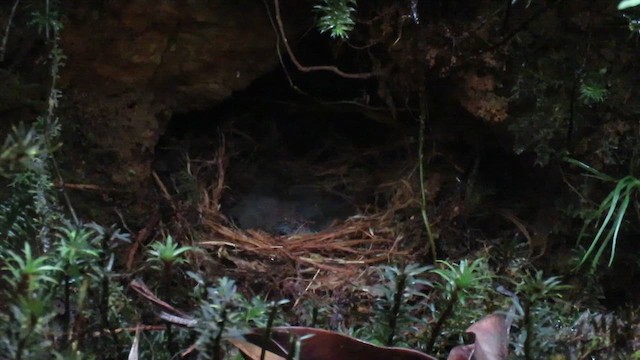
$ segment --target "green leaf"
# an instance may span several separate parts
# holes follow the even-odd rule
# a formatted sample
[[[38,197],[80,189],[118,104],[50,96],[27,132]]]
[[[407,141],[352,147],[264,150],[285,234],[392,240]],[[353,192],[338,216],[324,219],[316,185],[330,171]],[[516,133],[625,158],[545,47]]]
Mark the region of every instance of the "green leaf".
[[[564,161],[577,166],[586,171],[592,174],[594,177],[599,179],[603,181],[615,182],[617,180],[616,179],[608,175],[603,173],[592,167],[578,160],[572,158],[566,157],[565,156]]]
[[[579,266],[583,265],[588,259],[592,257],[591,266],[595,268],[608,245],[611,250],[610,254],[609,265],[610,267],[614,261],[620,230],[622,227],[624,218],[635,192],[640,191],[640,180],[632,176],[626,176],[617,182],[616,186],[601,203],[593,216],[586,220],[578,239],[584,237],[587,226],[596,219],[601,219],[601,223],[596,234],[591,241],[591,244],[581,259]]]
[[[640,5],[640,0],[622,0],[618,5],[618,10],[623,10]]]

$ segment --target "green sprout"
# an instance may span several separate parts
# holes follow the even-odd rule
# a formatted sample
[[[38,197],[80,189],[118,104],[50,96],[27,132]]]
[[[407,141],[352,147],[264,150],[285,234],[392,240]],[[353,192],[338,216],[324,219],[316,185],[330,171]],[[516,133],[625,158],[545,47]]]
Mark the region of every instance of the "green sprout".
[[[579,90],[580,94],[579,98],[583,103],[588,104],[602,103],[605,99],[607,95],[607,89],[599,84],[593,83],[589,84],[585,83],[582,83]]]
[[[348,38],[348,34],[354,27],[355,23],[352,17],[352,13],[355,11],[356,1],[354,0],[321,0],[319,4],[314,6],[315,11],[320,14],[320,17],[317,25],[321,33],[330,32],[330,37],[344,39]]]
[[[72,276],[78,276],[83,272],[83,268],[90,265],[94,260],[99,258],[101,252],[96,246],[97,237],[94,231],[86,227],[74,226],[64,226],[59,228],[57,236],[60,240],[60,244],[58,250],[61,259],[65,264],[67,275]]]
[[[154,263],[161,263],[166,268],[170,268],[174,265],[182,264],[187,262],[187,260],[184,256],[185,253],[194,249],[192,246],[184,246],[180,247],[178,243],[175,243],[171,235],[166,237],[165,243],[156,241],[151,245],[151,249],[147,252],[150,257],[147,261]]]
[[[53,278],[47,275],[47,273],[61,270],[57,267],[52,265],[47,265],[49,258],[45,256],[34,257],[32,253],[31,246],[26,241],[21,255],[11,251],[7,251],[9,258],[3,269],[8,271],[12,276],[5,278],[14,289],[21,293],[25,291],[30,293],[37,288],[40,281],[44,281],[53,283],[57,282]]]

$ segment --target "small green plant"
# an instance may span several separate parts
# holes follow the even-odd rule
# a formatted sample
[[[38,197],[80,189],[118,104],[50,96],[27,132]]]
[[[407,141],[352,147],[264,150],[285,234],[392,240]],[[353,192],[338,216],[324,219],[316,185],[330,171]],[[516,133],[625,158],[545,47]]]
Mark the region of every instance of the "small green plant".
[[[151,244],[151,248],[148,252],[149,257],[147,261],[151,263],[155,267],[159,269],[169,269],[177,265],[186,263],[188,261],[184,256],[186,252],[194,250],[194,248],[190,246],[181,246],[177,243],[175,243],[171,235],[166,237],[165,243],[157,241]],[[161,264],[161,268],[157,266]]]
[[[92,284],[98,289],[98,276],[101,272],[99,260],[102,253],[97,245],[99,240],[93,230],[82,225],[69,224],[59,227],[55,233],[58,240],[55,244],[55,249],[58,254],[58,260],[63,270],[63,274],[61,282],[63,287],[62,302],[64,308],[63,312],[62,323],[63,339],[70,340],[74,337],[69,334],[73,326],[72,310],[82,313],[86,306],[89,289]],[[64,341],[62,347],[67,347]]]
[[[284,322],[278,310],[289,301],[266,302],[259,297],[255,297],[249,300],[239,293],[235,281],[225,277],[218,280],[217,286],[207,287],[207,298],[201,304],[196,316],[199,321],[196,330],[199,334],[196,344],[203,358],[221,359],[223,347],[222,339],[228,334],[237,334],[252,328],[265,328],[268,338],[268,333],[273,326]]]
[[[460,304],[464,304],[472,298],[484,295],[489,288],[489,283],[493,280],[494,276],[493,272],[488,268],[486,259],[479,258],[469,263],[466,259],[455,264],[445,261],[438,261],[443,267],[432,270],[432,272],[440,276],[443,281],[436,283],[436,287],[442,289],[446,304],[444,310],[440,312],[439,317],[435,324],[431,330],[431,334],[426,343],[426,352],[429,353],[433,350],[438,337],[441,333],[447,320],[453,316],[455,307]]]
[[[32,7],[30,25],[35,26],[39,34],[44,34],[47,39],[57,36],[56,35],[63,27],[60,14],[57,10],[59,7],[59,2],[55,0],[47,0],[33,4]]]
[[[77,276],[87,271],[86,267],[90,267],[99,257],[101,252],[97,245],[99,239],[91,229],[81,225],[79,226],[69,224],[58,228],[57,236],[59,240],[59,245],[57,248],[59,255],[59,259],[64,266],[65,272],[70,276]]]
[[[516,349],[516,353],[522,353],[527,360],[542,358],[544,354],[549,354],[554,347],[554,334],[557,330],[556,326],[560,323],[560,312],[555,306],[554,302],[562,298],[563,292],[571,287],[562,284],[559,277],[554,276],[545,278],[542,271],[537,271],[532,274],[528,272],[516,283],[516,292],[521,300],[522,308],[518,310],[522,315],[522,319],[524,331],[521,332]]]
[[[4,176],[8,176],[18,170],[38,170],[35,166],[33,159],[48,152],[43,137],[39,136],[33,127],[28,128],[22,123],[17,126],[12,126],[12,132],[6,138],[0,153],[0,175]]]
[[[380,283],[369,288],[368,292],[376,297],[375,305],[377,314],[373,320],[372,326],[365,329],[372,337],[371,341],[379,345],[393,346],[403,342],[407,339],[398,338],[398,332],[416,322],[417,319],[413,318],[412,314],[422,307],[421,300],[427,299],[424,289],[433,287],[432,282],[420,277],[433,268],[429,266],[421,266],[417,264],[410,264],[401,269],[395,266],[381,266],[377,268],[381,278]]]
[[[593,104],[605,102],[604,101],[607,95],[607,89],[599,84],[595,83],[587,83],[585,82],[580,85],[579,93],[580,92],[579,98],[583,103],[588,105]]]
[[[151,267],[160,271],[159,287],[158,289],[160,296],[175,301],[181,301],[185,300],[183,294],[172,291],[175,271],[177,266],[187,263],[186,253],[195,248],[188,246],[181,246],[173,241],[172,235],[168,235],[163,243],[158,241],[151,244],[151,248],[147,252],[149,256],[147,260],[151,265]],[[167,328],[165,332],[166,338],[166,349],[169,354],[174,354],[178,351],[172,324],[167,324]]]
[[[591,269],[596,267],[608,246],[610,246],[610,253],[608,265],[611,266],[614,260],[619,236],[625,216],[634,197],[640,189],[640,179],[630,175],[618,180],[615,179],[577,160],[568,158],[564,160],[575,165],[588,172],[588,175],[603,181],[616,183],[615,187],[605,198],[591,216],[586,219],[578,238],[580,240],[584,238],[590,225],[594,223],[599,224],[596,235],[592,239],[591,244],[580,261],[579,266],[584,265],[591,257]]]
[[[43,341],[40,336],[49,331],[50,321],[54,315],[51,304],[51,298],[49,290],[56,284],[54,273],[61,269],[54,265],[51,258],[44,256],[34,256],[31,247],[26,241],[21,254],[12,251],[0,252],[0,259],[5,264],[0,273],[1,277],[1,282],[8,285],[0,290],[0,297],[3,301],[0,306],[4,311],[0,313],[0,328],[4,332],[0,344],[0,352],[8,358],[19,359],[24,359],[43,356],[50,345],[50,341]]]
[[[7,256],[2,256],[7,258],[5,267],[2,269],[9,272],[10,276],[3,277],[13,289],[13,295],[21,296],[25,296],[39,288],[42,281],[47,282],[56,283],[55,279],[49,274],[52,272],[62,270],[54,265],[50,265],[50,259],[46,256],[34,257],[29,243],[25,241],[23,250],[21,255],[11,251],[7,251]]]
[[[321,33],[329,32],[332,38],[337,38],[344,39],[348,38],[349,33],[354,27],[355,23],[352,16],[355,11],[356,1],[354,0],[320,0],[318,4],[314,6],[314,10],[321,16],[316,23]]]

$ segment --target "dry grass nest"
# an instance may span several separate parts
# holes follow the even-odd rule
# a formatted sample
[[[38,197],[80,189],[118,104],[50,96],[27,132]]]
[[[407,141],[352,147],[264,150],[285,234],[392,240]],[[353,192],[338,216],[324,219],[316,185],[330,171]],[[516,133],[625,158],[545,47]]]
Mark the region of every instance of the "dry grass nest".
[[[354,279],[360,278],[371,265],[390,263],[400,259],[404,262],[412,261],[414,255],[410,248],[411,239],[419,239],[422,233],[421,222],[413,218],[413,226],[403,226],[401,218],[408,212],[418,213],[419,205],[416,181],[404,179],[392,180],[377,186],[376,193],[385,198],[385,207],[381,209],[368,205],[362,206],[362,213],[334,223],[321,232],[286,235],[276,235],[258,230],[245,230],[237,228],[220,210],[225,184],[224,148],[219,148],[217,158],[204,164],[211,168],[207,172],[216,174],[216,179],[201,190],[204,195],[199,205],[200,224],[194,245],[206,249],[211,257],[223,258],[226,265],[225,274],[238,278],[259,276],[260,281],[270,280],[281,283],[286,279],[304,280],[309,280],[307,287],[334,288],[338,284],[353,283]],[[354,183],[358,179],[349,179]]]

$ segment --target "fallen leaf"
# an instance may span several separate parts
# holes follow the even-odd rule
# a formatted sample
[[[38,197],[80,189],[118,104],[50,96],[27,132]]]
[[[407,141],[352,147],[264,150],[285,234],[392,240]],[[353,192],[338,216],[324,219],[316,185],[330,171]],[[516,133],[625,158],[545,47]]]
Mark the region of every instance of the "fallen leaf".
[[[378,346],[339,333],[318,329],[302,327],[279,327],[272,329],[271,337],[265,344],[264,330],[255,330],[240,337],[229,339],[246,357],[252,360],[259,360],[262,347],[264,347],[268,354],[277,356],[268,359],[278,360],[287,358],[289,350],[293,348],[291,342],[301,338],[299,360],[437,360],[433,357],[411,349]],[[247,344],[255,345],[253,347]]]

